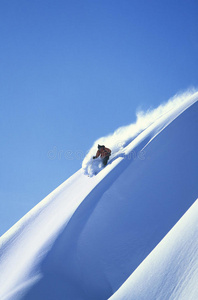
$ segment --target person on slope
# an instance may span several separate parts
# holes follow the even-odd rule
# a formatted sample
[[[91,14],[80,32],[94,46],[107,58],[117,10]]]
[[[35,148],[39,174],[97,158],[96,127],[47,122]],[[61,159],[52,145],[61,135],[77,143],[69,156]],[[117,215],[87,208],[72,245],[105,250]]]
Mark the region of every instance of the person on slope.
[[[95,157],[94,155],[93,158],[93,159],[98,158],[100,155],[103,160],[104,167],[105,166],[106,166],[108,161],[111,154],[111,151],[108,147],[107,149],[104,145],[100,146],[102,145],[98,145],[98,150]]]

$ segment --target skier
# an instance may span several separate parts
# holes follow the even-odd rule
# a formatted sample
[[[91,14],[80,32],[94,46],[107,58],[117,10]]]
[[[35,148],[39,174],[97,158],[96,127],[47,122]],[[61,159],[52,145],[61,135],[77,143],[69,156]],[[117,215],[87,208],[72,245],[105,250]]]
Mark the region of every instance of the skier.
[[[98,158],[100,155],[103,160],[104,167],[105,166],[106,166],[108,161],[111,154],[111,150],[107,148],[104,145],[100,146],[102,145],[98,145],[98,150],[95,157],[94,155],[93,158],[93,159]]]

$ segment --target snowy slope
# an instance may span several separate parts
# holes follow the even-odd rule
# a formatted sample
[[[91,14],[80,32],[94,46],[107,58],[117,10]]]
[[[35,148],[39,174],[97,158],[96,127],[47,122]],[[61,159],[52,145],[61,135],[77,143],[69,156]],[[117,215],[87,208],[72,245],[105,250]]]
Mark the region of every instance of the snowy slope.
[[[120,133],[123,138],[121,147],[117,148],[118,135],[109,138],[110,143],[114,153],[108,166],[96,175],[90,178],[95,170],[100,171],[100,161],[94,168],[90,159],[93,149],[91,149],[83,164],[83,169],[76,173],[41,202],[23,218],[0,239],[0,299],[70,299],[94,300],[101,299],[107,299],[115,293],[116,299],[123,299],[122,294],[131,294],[127,283],[120,287],[149,254],[177,222],[198,197],[197,173],[197,156],[196,152],[197,140],[198,93],[186,95],[173,105],[169,104],[158,113],[147,115],[147,122],[135,129],[131,135]],[[107,137],[105,144],[109,146]],[[170,291],[167,287],[167,296]]]
[[[194,300],[198,299],[198,229],[198,199],[187,212],[179,221],[168,234],[157,246],[115,294],[110,298],[111,300],[128,299],[139,299],[143,300],[152,299],[157,299],[170,300],[174,299],[183,300]]]

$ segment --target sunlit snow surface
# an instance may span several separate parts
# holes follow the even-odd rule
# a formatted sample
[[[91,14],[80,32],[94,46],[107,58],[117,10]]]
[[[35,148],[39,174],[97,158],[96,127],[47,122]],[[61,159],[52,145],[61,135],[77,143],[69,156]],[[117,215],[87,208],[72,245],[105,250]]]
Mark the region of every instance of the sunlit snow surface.
[[[0,299],[52,300],[57,299],[79,300],[125,299],[197,299],[196,283],[197,279],[197,205],[198,189],[197,180],[198,160],[197,156],[198,134],[198,92],[189,92],[175,97],[167,103],[152,111],[138,114],[137,123],[119,129],[113,134],[96,141],[84,161],[81,169],[43,200],[4,235],[0,238]],[[112,149],[112,155],[108,165],[103,170],[100,159],[93,161],[92,157],[95,153],[98,143],[103,144]]]

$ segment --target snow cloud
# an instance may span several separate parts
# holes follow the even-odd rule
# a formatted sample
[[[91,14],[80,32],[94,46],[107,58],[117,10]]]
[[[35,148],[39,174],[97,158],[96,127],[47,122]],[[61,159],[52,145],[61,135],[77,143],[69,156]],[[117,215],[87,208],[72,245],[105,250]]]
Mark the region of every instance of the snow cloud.
[[[96,154],[98,144],[104,145],[112,150],[112,158],[118,157],[124,154],[124,148],[130,143],[142,132],[156,121],[161,117],[173,110],[177,109],[186,104],[193,96],[197,97],[198,92],[193,88],[183,93],[179,93],[170,99],[165,103],[161,104],[159,107],[145,111],[137,111],[136,116],[136,122],[129,125],[118,128],[114,133],[107,135],[109,136],[102,137],[96,140],[86,156],[83,161],[82,166],[84,173],[91,176],[99,172],[102,167],[102,162],[99,157],[97,160],[93,160],[93,156]]]

